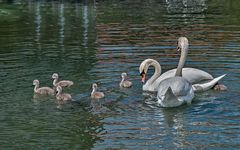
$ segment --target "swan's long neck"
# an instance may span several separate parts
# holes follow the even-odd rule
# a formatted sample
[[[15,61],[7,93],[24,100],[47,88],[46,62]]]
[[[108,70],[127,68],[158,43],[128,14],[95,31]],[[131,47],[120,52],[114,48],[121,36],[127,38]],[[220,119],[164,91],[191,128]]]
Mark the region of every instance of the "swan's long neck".
[[[55,78],[53,82],[53,84],[55,87],[58,81],[58,78]]]
[[[161,68],[160,64],[156,61],[152,61],[149,65],[149,66],[147,67],[152,66],[155,68],[155,71],[152,77],[148,80],[146,84],[153,84],[157,78],[161,75]]]
[[[97,88],[94,87],[91,93],[91,95],[95,93]]]
[[[119,85],[122,86],[124,81],[124,79],[122,79]]]
[[[57,90],[57,92],[56,96],[59,96],[61,94],[62,90]]]
[[[125,77],[122,77],[122,79],[120,83],[121,84],[126,80]]]
[[[56,96],[59,96],[61,92],[59,91],[58,90]]]
[[[182,70],[186,60],[188,52],[188,46],[184,46],[181,51],[181,55],[178,65],[177,70],[175,76],[182,76]]]
[[[38,87],[39,89],[39,84],[35,84],[34,91],[35,92],[37,92]]]

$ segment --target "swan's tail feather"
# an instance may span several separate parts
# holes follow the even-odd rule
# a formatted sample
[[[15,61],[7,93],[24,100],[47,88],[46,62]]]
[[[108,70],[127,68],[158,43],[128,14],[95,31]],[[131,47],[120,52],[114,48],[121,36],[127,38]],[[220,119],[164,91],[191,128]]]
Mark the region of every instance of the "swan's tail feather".
[[[160,99],[159,94],[158,97],[158,102],[164,107],[176,107],[182,104],[183,102],[184,101],[179,101],[178,99],[174,94],[171,88],[169,87],[163,97],[162,95]]]
[[[218,81],[220,81],[224,76],[225,78],[226,74],[223,75],[218,77],[213,79],[213,80],[210,81],[206,83],[200,84],[196,84],[192,85],[194,90],[194,92],[199,92],[206,91],[210,89],[218,83]]]
[[[164,96],[165,96],[165,99],[175,99],[176,97],[173,93],[172,89],[170,88],[172,87],[168,87],[168,88]]]

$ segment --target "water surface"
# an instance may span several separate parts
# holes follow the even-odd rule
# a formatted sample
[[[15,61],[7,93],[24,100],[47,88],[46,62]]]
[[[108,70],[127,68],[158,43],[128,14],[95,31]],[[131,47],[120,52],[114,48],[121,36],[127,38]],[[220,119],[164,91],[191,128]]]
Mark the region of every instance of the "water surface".
[[[210,1],[177,1],[149,1],[145,2],[133,1],[104,0],[100,1],[66,2],[62,3],[54,2],[45,2],[19,1],[0,4],[0,89],[0,129],[0,144],[2,149],[125,149],[184,149],[188,148],[199,149],[240,149],[240,103],[239,99],[240,93],[239,79],[240,75],[240,37],[239,2],[214,0]],[[176,67],[179,56],[176,52],[176,39],[180,36],[188,36],[190,43],[189,55],[186,66],[202,69],[210,73],[215,77],[227,73],[227,75],[221,82],[229,87],[228,92],[218,92],[211,90],[207,92],[197,94],[192,105],[169,109],[160,107],[156,102],[155,95],[142,92],[138,67],[142,60],[149,58],[157,59],[165,71]],[[62,104],[56,101],[54,97],[33,98],[33,90],[32,81],[37,78],[42,86],[52,86],[51,74],[58,72],[61,79],[68,79],[75,82],[74,86],[64,91],[71,94],[76,101]],[[99,90],[104,91],[107,97],[100,101],[92,101],[89,97],[91,90],[91,85],[94,81],[99,84]],[[120,76],[121,72],[127,72],[134,85],[131,89],[119,89]],[[148,77],[154,72],[150,70]]]

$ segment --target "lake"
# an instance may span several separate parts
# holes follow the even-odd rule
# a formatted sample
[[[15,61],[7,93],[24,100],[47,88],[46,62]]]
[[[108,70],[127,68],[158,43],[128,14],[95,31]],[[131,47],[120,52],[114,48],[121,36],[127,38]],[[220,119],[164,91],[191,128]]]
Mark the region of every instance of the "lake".
[[[113,0],[72,1],[68,2],[46,1],[35,2],[31,1],[14,0],[10,1],[0,1],[0,104],[0,141],[1,149],[59,149],[214,149],[240,149],[240,25],[240,1],[226,0],[179,0],[151,0],[147,1]],[[227,74],[220,82],[228,87],[228,91],[217,91],[211,90],[196,94],[192,104],[174,108],[163,108],[157,104],[156,94],[142,91],[142,85],[138,69],[141,62],[147,58],[155,59],[160,62],[164,72],[177,66],[179,55],[176,51],[177,38],[185,35],[189,40],[189,54],[185,66],[201,69],[210,73],[215,77]],[[64,89],[64,92],[70,93],[75,101],[64,103],[59,102],[53,97],[42,97],[34,98],[32,81],[37,78],[40,82],[40,86],[47,86],[52,87],[52,73],[58,73],[60,78],[74,81],[74,85],[70,88]],[[90,96],[92,83],[97,83],[100,91],[104,92],[106,96],[103,100],[91,100]],[[122,72],[128,72],[128,79],[133,82],[133,87],[128,89],[119,88]],[[154,71],[151,67],[147,75],[148,79]]]

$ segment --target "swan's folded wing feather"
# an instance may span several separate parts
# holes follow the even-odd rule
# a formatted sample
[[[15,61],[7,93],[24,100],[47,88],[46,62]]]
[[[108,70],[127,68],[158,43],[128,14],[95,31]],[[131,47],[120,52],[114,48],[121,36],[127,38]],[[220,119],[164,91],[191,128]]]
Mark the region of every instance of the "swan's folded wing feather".
[[[193,84],[196,83],[200,82],[200,81],[213,79],[212,75],[211,75],[208,73],[202,70],[194,68],[183,68],[183,72],[182,73],[184,78],[189,81],[189,82]],[[169,70],[164,73],[157,79],[155,84],[156,84],[157,87],[157,83],[158,84],[165,79],[172,77],[174,77],[176,72],[176,69],[172,69],[170,70]]]
[[[171,88],[172,87],[168,87],[168,88],[164,96],[164,97],[165,100],[170,99],[168,100],[177,99],[177,98],[174,94]]]
[[[164,95],[163,97],[162,95],[160,99],[160,95],[158,95],[159,103],[164,107],[175,107],[180,106],[183,102],[184,101],[179,101],[177,97],[174,95],[172,90],[171,87],[168,87],[168,88],[165,94]]]
[[[226,76],[226,74],[220,76],[216,78],[215,78],[212,80],[208,82],[200,84],[196,84],[192,85],[193,88],[195,92],[199,92],[206,91],[210,89],[218,83],[222,78]]]

